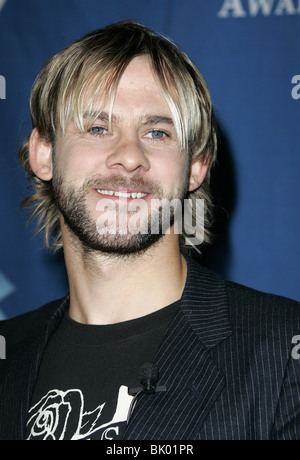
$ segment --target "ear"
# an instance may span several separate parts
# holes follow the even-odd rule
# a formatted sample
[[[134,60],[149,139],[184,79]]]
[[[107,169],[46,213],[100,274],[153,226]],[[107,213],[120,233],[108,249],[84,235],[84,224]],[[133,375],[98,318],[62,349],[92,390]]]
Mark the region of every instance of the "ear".
[[[32,170],[41,180],[48,181],[52,179],[52,143],[48,142],[43,138],[41,136],[35,127],[31,134],[29,141],[29,162]]]
[[[190,172],[188,186],[188,191],[191,192],[198,188],[201,185],[204,180],[208,170],[208,164],[203,162],[199,159],[195,159],[197,160],[192,161],[190,168]]]

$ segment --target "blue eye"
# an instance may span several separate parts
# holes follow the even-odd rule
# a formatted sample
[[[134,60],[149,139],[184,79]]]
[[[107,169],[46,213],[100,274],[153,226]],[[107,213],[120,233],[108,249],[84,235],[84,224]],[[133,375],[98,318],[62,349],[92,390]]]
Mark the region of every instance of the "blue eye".
[[[166,133],[162,131],[158,130],[152,130],[154,131],[150,131],[146,136],[146,137],[150,137],[151,139],[158,140],[163,139],[166,135]]]
[[[107,129],[103,128],[99,126],[94,126],[89,129],[89,132],[96,135],[102,135],[107,133],[108,132]]]

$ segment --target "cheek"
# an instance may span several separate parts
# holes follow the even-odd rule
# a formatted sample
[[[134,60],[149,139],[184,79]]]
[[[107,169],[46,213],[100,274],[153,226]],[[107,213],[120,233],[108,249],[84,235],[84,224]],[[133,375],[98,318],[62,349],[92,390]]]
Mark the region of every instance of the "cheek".
[[[88,177],[92,176],[96,173],[100,173],[103,167],[104,162],[103,158],[99,154],[99,152],[94,151],[89,147],[78,144],[75,146],[77,147],[67,148],[57,156],[57,165],[59,169],[67,179],[71,179],[75,183],[83,180]]]
[[[171,188],[180,188],[182,182],[186,180],[187,173],[188,169],[188,165],[184,161],[182,156],[175,154],[161,161],[153,169],[155,175],[160,181],[162,185],[166,187],[167,185]]]

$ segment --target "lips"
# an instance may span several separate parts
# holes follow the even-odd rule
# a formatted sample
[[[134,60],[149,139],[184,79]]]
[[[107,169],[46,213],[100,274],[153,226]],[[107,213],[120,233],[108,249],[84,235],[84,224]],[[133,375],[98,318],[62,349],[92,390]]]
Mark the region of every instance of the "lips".
[[[110,196],[122,198],[139,199],[143,198],[148,195],[146,194],[148,193],[140,192],[133,192],[121,191],[113,190],[97,189],[96,191],[100,194],[106,196]]]

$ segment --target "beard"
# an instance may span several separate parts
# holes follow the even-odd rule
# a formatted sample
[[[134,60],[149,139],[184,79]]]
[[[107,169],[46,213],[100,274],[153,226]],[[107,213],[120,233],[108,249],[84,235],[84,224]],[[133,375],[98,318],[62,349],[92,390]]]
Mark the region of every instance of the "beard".
[[[159,242],[168,229],[174,224],[179,207],[169,207],[168,213],[164,212],[164,205],[158,205],[145,216],[142,225],[143,231],[124,232],[120,220],[126,211],[127,215],[134,216],[134,212],[128,212],[117,204],[119,220],[114,232],[100,232],[96,220],[89,211],[87,203],[87,198],[92,189],[97,190],[113,190],[121,189],[126,190],[135,189],[142,190],[155,197],[156,203],[168,203],[175,198],[176,203],[180,203],[180,213],[182,208],[182,203],[187,190],[187,180],[175,194],[178,196],[165,196],[161,187],[158,183],[149,182],[137,177],[129,179],[119,176],[109,178],[96,175],[86,180],[81,187],[75,187],[67,184],[63,176],[57,170],[52,181],[55,200],[57,206],[71,234],[79,240],[84,250],[89,252],[93,251],[122,256],[142,253]],[[104,199],[99,197],[99,202]],[[152,232],[153,227],[157,230]]]

